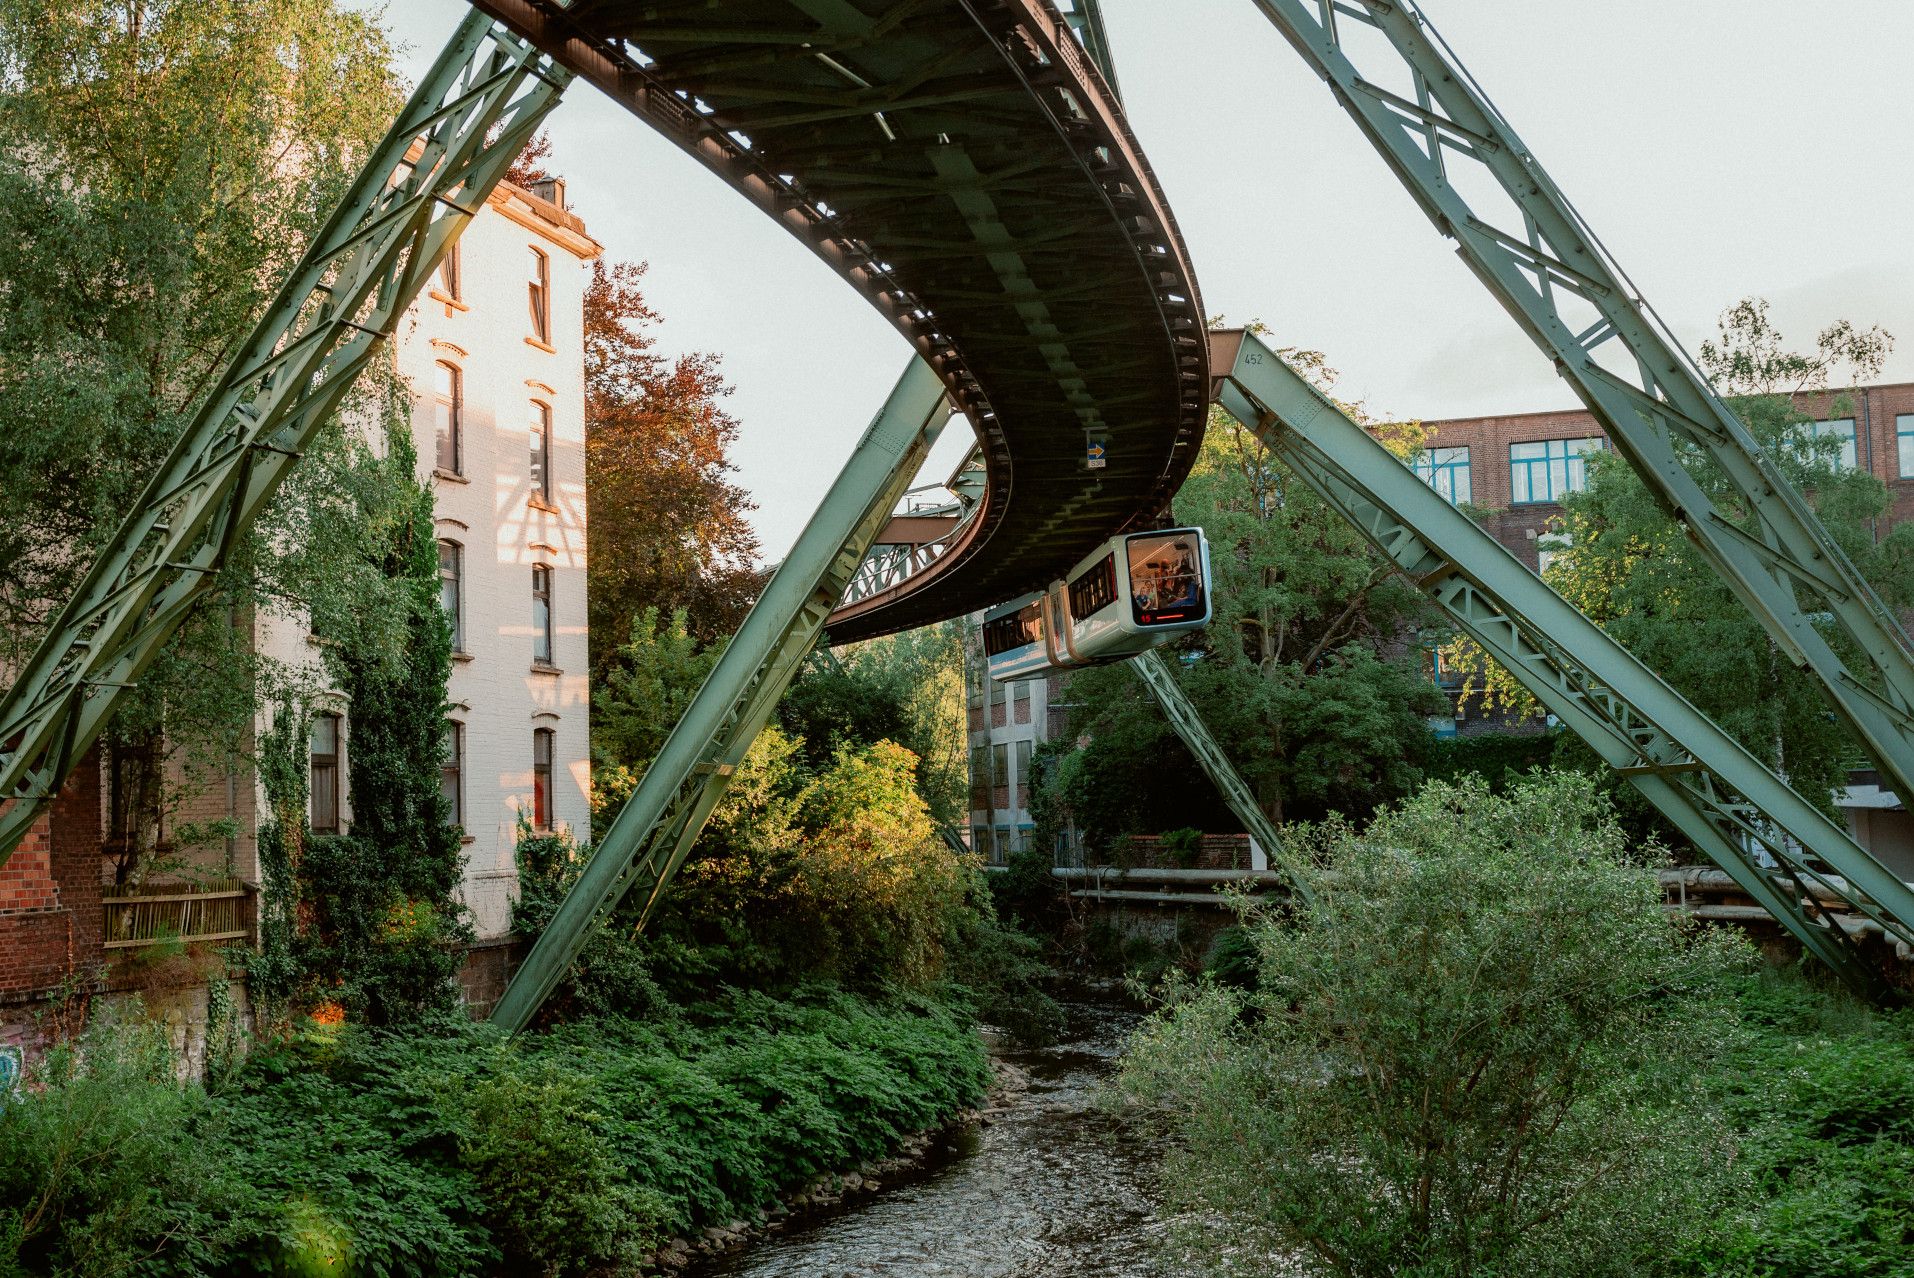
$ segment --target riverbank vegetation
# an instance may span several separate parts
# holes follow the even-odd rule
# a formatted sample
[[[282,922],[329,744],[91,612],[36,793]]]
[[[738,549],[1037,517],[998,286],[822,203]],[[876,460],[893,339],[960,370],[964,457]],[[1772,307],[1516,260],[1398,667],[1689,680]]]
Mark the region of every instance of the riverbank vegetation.
[[[163,1030],[136,1020],[103,1021],[48,1056],[28,1089],[0,1112],[0,1274],[566,1274],[629,1269],[668,1238],[755,1215],[793,1187],[884,1155],[907,1134],[940,1124],[982,1096],[989,1068],[969,1020],[930,997],[864,998],[816,987],[781,998],[735,991],[698,1004],[656,1008],[643,1020],[602,1016],[515,1040],[455,1018],[400,1032],[315,1026],[262,1047],[243,1062],[212,1063],[208,1087],[177,1082]]]
[[[1240,981],[1172,982],[1167,1003],[1138,1039],[1121,1090],[1155,1116],[1174,1143],[1164,1186],[1190,1220],[1198,1273],[1265,1273],[1269,1255],[1295,1256],[1298,1272],[1352,1276],[1486,1274],[1852,1276],[1907,1272],[1914,1259],[1914,1123],[1914,1018],[1867,1008],[1796,973],[1764,969],[1741,937],[1670,920],[1652,876],[1593,782],[1571,774],[1534,774],[1496,795],[1479,781],[1433,784],[1362,831],[1331,821],[1298,839],[1316,869],[1315,907],[1256,909],[1228,953]]]

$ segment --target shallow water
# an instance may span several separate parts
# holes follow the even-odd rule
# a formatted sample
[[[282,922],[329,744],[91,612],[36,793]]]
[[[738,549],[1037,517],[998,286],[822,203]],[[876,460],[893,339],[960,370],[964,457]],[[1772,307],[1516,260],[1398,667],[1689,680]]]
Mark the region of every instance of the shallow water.
[[[783,1231],[692,1271],[696,1278],[1121,1278],[1166,1278],[1160,1245],[1165,1226],[1152,1206],[1157,1157],[1148,1142],[1096,1108],[1096,1090],[1115,1068],[1135,1015],[1114,1008],[1082,1005],[1071,1007],[1071,1038],[1048,1050],[1010,1054],[1008,1059],[1030,1074],[1031,1085],[994,1124],[958,1134],[932,1166],[830,1214],[794,1221]]]

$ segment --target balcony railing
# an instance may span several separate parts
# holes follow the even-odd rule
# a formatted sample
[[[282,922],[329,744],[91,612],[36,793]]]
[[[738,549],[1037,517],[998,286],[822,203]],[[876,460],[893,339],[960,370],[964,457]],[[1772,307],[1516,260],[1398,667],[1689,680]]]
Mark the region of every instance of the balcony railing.
[[[199,883],[153,883],[124,887],[107,886],[103,891],[105,947],[109,949],[142,947],[175,942],[185,943],[250,940],[252,936],[252,889],[236,878]]]

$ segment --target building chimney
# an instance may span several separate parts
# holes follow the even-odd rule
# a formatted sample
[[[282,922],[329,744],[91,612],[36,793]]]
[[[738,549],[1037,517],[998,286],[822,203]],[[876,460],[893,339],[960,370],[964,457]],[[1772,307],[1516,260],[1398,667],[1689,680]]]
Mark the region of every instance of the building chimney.
[[[563,178],[548,176],[532,183],[530,189],[533,194],[563,210],[566,210],[566,184]]]

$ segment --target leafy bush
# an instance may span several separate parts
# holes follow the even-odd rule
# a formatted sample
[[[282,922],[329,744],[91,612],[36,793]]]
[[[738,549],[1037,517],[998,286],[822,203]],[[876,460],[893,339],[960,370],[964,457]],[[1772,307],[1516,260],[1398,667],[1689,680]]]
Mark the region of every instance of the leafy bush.
[[[79,1041],[57,1046],[41,1061],[20,1097],[0,1096],[0,1275],[39,1273],[103,1274],[124,1272],[169,1243],[181,1225],[167,1206],[210,1172],[210,1164],[188,1137],[201,1097],[173,1080],[171,1056],[162,1027],[107,1017],[97,1021]]]
[[[644,1022],[608,1018],[509,1041],[488,1027],[447,1019],[399,1033],[335,1026],[258,1046],[216,1096],[175,1083],[163,1035],[146,1027],[105,1029],[51,1058],[37,1076],[44,1088],[0,1110],[0,1275],[151,1273],[163,1275],[477,1275],[495,1272],[569,1274],[626,1269],[662,1237],[742,1217],[822,1173],[849,1169],[979,1100],[991,1075],[981,1043],[963,1014],[920,996],[873,1001],[815,988],[783,1001],[741,992]]]
[[[462,1099],[469,1127],[459,1144],[460,1163],[475,1176],[489,1227],[515,1272],[555,1274],[585,1273],[598,1265],[632,1265],[660,1241],[661,1204],[625,1181],[625,1170],[599,1130],[600,1118],[591,1108],[592,1082],[536,1060],[517,1062],[473,1086]]]
[[[1729,938],[1684,935],[1665,917],[1655,879],[1629,860],[1612,817],[1583,777],[1543,773],[1494,796],[1482,781],[1434,785],[1360,834],[1337,822],[1297,839],[1304,863],[1317,863],[1315,908],[1251,917],[1259,980],[1255,993],[1186,985],[1140,1037],[1122,1078],[1128,1095],[1162,1106],[1179,1141],[1170,1185],[1206,1227],[1271,1253],[1301,1251],[1307,1272],[1346,1275],[1635,1275],[1652,1272],[1668,1240],[1721,1201],[1724,1135],[1698,1071],[1731,1041],[1720,991],[1747,951]]]

